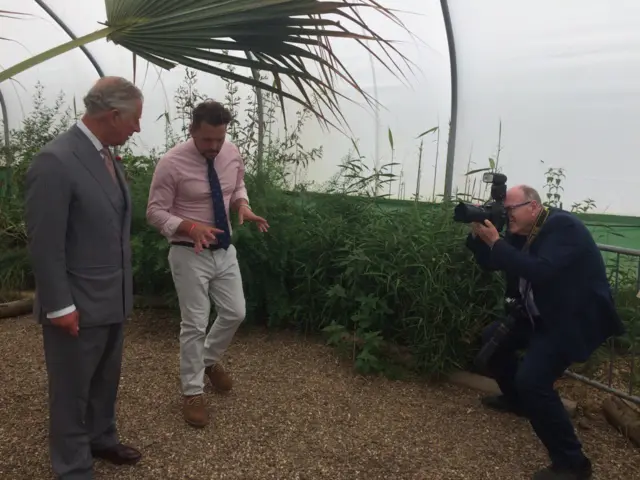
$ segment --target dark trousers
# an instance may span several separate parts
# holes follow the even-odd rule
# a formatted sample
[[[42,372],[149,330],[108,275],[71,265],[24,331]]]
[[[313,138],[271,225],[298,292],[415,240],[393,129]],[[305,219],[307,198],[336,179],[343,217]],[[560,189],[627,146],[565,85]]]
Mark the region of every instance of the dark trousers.
[[[514,402],[523,409],[535,432],[546,448],[553,463],[559,466],[568,466],[579,465],[584,459],[581,444],[577,437],[569,416],[554,386],[555,382],[572,363],[556,344],[545,335],[544,331],[534,330],[528,320],[519,319],[516,323],[512,331],[496,350],[487,366],[506,398]],[[483,333],[483,341],[487,342],[499,324],[496,322],[488,326]],[[521,362],[517,359],[517,351],[527,349]]]
[[[49,385],[49,441],[51,462],[54,473],[60,480],[89,480],[93,478],[93,461],[91,450],[108,448],[118,443],[115,415],[115,406],[120,377],[123,340],[123,324],[110,325],[80,329],[79,336],[75,338],[55,326],[43,326],[44,349]]]

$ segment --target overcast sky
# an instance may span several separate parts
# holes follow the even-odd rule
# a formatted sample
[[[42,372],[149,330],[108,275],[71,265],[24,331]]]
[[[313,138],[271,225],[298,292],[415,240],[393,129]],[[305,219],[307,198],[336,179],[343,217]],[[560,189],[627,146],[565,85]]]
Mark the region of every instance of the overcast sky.
[[[456,148],[455,182],[462,187],[470,155],[475,168],[487,166],[487,158],[496,154],[499,124],[502,120],[502,148],[500,163],[511,184],[526,183],[543,190],[545,170],[550,167],[566,169],[565,206],[588,197],[595,199],[599,212],[639,215],[640,153],[640,3],[636,0],[539,0],[532,2],[501,0],[450,0],[458,57],[459,77],[459,127]],[[437,191],[442,194],[450,104],[449,67],[446,38],[438,0],[382,0],[383,4],[409,12],[399,15],[418,40],[376,15],[369,15],[370,23],[383,37],[399,40],[401,51],[419,67],[406,86],[379,66],[375,67],[378,97],[386,109],[380,111],[378,126],[372,111],[364,106],[345,105],[344,111],[362,150],[372,166],[376,150],[383,164],[391,159],[386,129],[394,131],[396,160],[403,163],[407,198],[416,190],[418,134],[438,124],[442,128]],[[64,90],[68,100],[79,100],[98,76],[78,49],[17,76],[20,84],[4,82],[0,87],[8,103],[12,128],[20,122],[23,111],[29,111],[33,86],[40,79],[51,97]],[[22,21],[0,19],[0,36],[19,40],[22,45],[0,41],[0,67],[5,68],[68,39],[35,3],[21,0],[0,0],[0,9],[30,12],[39,17]],[[146,99],[142,129],[136,140],[142,149],[163,145],[163,125],[156,120],[166,109],[173,110],[172,98],[183,77],[183,69],[161,73],[154,67],[144,76],[145,67],[139,65],[136,83],[143,88]],[[321,182],[333,174],[351,146],[351,140],[336,132],[327,133],[311,122],[302,137],[306,147],[324,146],[324,159],[309,168],[306,179]],[[48,0],[49,4],[79,36],[97,29],[105,19],[104,0]],[[132,78],[131,53],[104,40],[89,45],[106,73]],[[369,55],[350,41],[336,43],[336,51],[365,89],[372,94],[374,85]],[[427,138],[420,194],[431,194],[436,149],[433,136]],[[224,96],[222,82],[202,74],[198,87],[210,97]]]

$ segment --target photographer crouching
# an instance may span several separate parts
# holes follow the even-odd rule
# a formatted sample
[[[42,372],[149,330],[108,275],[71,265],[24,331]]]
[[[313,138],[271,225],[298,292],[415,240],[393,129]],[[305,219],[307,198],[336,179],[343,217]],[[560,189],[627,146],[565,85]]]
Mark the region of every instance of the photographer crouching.
[[[538,193],[529,186],[517,186],[506,190],[506,176],[499,174],[489,174],[493,179],[492,196],[496,201],[489,207],[459,206],[468,214],[465,223],[471,223],[472,231],[467,239],[467,245],[482,269],[504,271],[506,275],[506,318],[487,327],[483,335],[483,347],[477,360],[498,383],[503,395],[483,399],[483,405],[501,411],[514,413],[528,418],[536,434],[548,451],[552,465],[534,474],[534,480],[580,480],[592,478],[592,464],[584,454],[568,414],[553,385],[573,363],[586,361],[595,350],[610,337],[623,334],[623,326],[615,308],[602,256],[589,231],[575,215],[558,209],[544,207]],[[526,349],[522,362],[518,360],[517,351]],[[505,223],[508,229],[503,239],[499,231]],[[488,218],[497,219],[501,224],[497,229]]]

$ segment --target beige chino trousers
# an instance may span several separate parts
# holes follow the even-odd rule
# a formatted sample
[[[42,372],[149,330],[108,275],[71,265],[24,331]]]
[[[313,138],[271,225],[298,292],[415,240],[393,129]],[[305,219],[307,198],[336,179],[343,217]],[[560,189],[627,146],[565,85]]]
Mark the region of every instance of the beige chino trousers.
[[[220,361],[232,341],[235,334],[246,314],[246,307],[240,271],[235,246],[231,245],[227,250],[204,250],[197,255],[192,247],[172,245],[168,257],[181,311],[180,348],[180,376],[183,395],[196,395],[204,392],[204,368]],[[212,300],[217,312],[217,316],[208,334],[205,332],[209,322]]]

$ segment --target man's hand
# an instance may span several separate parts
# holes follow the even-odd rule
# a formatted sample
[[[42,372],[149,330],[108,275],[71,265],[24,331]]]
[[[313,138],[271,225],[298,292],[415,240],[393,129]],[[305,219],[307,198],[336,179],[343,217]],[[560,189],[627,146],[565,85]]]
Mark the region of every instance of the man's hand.
[[[195,252],[198,253],[211,244],[217,243],[216,235],[223,233],[222,230],[212,227],[196,223],[190,228],[188,235],[193,239],[195,246]]]
[[[474,222],[472,225],[472,232],[482,240],[486,244],[491,247],[500,239],[499,233],[493,224],[489,220],[485,220],[484,224]]]
[[[77,310],[74,311],[66,315],[59,317],[50,319],[51,324],[66,331],[71,335],[75,337],[79,336],[79,315]]]
[[[238,209],[238,214],[239,224],[243,224],[245,220],[247,221],[251,221],[256,223],[259,231],[263,233],[267,231],[269,227],[268,223],[265,219],[254,214],[248,206],[243,204]]]

